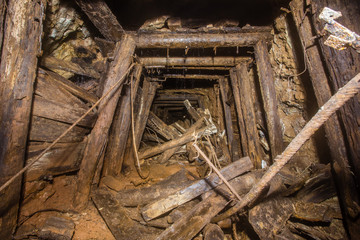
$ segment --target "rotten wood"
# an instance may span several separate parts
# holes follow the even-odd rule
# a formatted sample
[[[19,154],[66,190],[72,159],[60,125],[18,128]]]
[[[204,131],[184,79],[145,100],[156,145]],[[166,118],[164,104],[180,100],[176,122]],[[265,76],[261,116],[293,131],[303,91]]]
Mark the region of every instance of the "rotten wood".
[[[96,207],[105,221],[110,230],[116,239],[132,239],[137,240],[150,239],[148,240],[154,239],[161,232],[159,229],[145,226],[136,221],[132,220],[128,215],[128,212],[120,203],[108,190],[104,189],[99,189],[92,195],[92,199],[94,202]]]
[[[208,33],[204,32],[200,33],[150,33],[140,32],[133,37],[136,39],[136,46],[139,48],[202,48],[225,47],[246,47],[254,45],[260,40],[263,39],[270,40],[272,36],[271,36],[270,32],[251,32],[244,30],[243,32],[233,33]]]
[[[99,116],[91,133],[89,136],[89,140],[84,155],[78,175],[78,180],[77,191],[74,200],[74,206],[81,209],[87,206],[92,180],[93,179],[97,163],[101,153],[101,150],[104,146],[107,140],[107,137],[116,107],[122,88],[123,79],[120,88],[119,86],[115,93],[107,97],[99,108]],[[105,82],[104,92],[111,88],[112,85],[122,78],[127,71],[131,63],[133,54],[135,49],[135,41],[129,36],[125,34],[123,40],[117,43],[115,52],[116,56],[111,66]]]
[[[255,55],[260,85],[263,102],[264,106],[267,129],[269,135],[269,139],[271,148],[271,155],[273,159],[282,152],[283,148],[283,143],[282,130],[278,113],[278,109],[277,107],[278,103],[276,98],[275,83],[274,74],[270,63],[270,59],[268,54],[267,45],[265,41],[261,40],[254,47],[255,51]]]
[[[79,169],[85,147],[87,143],[86,138],[83,142],[73,143],[59,143],[54,146],[49,152],[38,160],[26,173],[25,181],[32,181],[37,180],[49,175],[54,176],[66,173],[73,172]],[[35,158],[50,144],[44,143],[40,144],[36,143],[31,143],[28,147],[27,154],[27,162],[31,162]]]
[[[0,15],[1,23],[4,19],[5,24],[1,26],[2,46],[0,72],[0,96],[1,104],[0,121],[1,125],[0,132],[0,185],[2,185],[20,170],[21,170],[25,162],[25,157],[26,145],[28,134],[33,94],[33,90],[36,74],[38,58],[41,54],[41,49],[43,29],[43,21],[45,17],[47,2],[43,0],[31,1],[22,1],[11,0],[7,1],[2,1],[1,13],[6,6],[6,17]],[[14,182],[1,193],[0,214],[0,239],[10,239],[15,226],[17,219],[21,187],[21,177]]]
[[[165,139],[170,140],[174,139],[180,136],[180,135],[176,129],[172,126],[170,126],[165,123],[158,117],[152,112],[149,112],[148,121],[147,120],[147,125],[156,132],[165,138]]]
[[[333,115],[325,124],[324,127],[330,152],[332,157],[332,165],[335,176],[337,188],[339,192],[340,201],[345,213],[344,219],[346,220],[350,235],[354,237],[355,239],[360,237],[359,233],[357,230],[359,224],[360,218],[356,221],[352,220],[359,215],[359,196],[353,174],[350,167],[348,156],[349,154],[347,150],[342,129],[337,116]],[[321,54],[317,46],[313,40],[313,31],[310,17],[304,13],[304,5],[302,1],[292,1],[290,5],[292,12],[293,18],[297,26],[300,39],[303,44],[306,55],[306,63],[312,82],[316,98],[319,106],[323,105],[327,101],[329,100],[332,94],[331,89],[328,83],[328,78],[323,63]],[[344,77],[341,74],[339,77],[344,81]],[[354,114],[352,110],[350,115]]]
[[[201,117],[201,116],[192,106],[189,100],[188,101],[187,99],[183,102],[188,112],[195,121],[198,121]]]
[[[4,30],[4,24],[6,13],[6,1],[2,0],[0,2],[0,54],[2,51]],[[0,64],[1,62],[1,57],[0,59]]]
[[[164,198],[177,192],[194,182],[193,179],[185,169],[183,169],[168,177],[162,181],[149,187],[133,189],[129,189],[121,190],[116,194],[116,197],[123,206],[128,206],[133,207],[142,206],[154,201]]]
[[[120,24],[117,20],[116,16],[112,13],[110,9],[104,0],[98,0],[94,1],[90,0],[76,0],[76,2],[89,18],[90,20],[103,36],[107,39],[115,42],[120,41],[124,34],[124,30]]]
[[[154,202],[147,205],[141,211],[143,218],[148,221],[161,215],[187,202],[216,187],[221,182],[218,176],[214,173],[208,177],[204,179],[198,181],[181,190],[173,194]],[[252,169],[253,165],[251,161],[248,157],[246,157],[236,161],[220,170],[220,171],[227,180],[230,180],[237,176],[242,174]]]
[[[227,83],[226,78],[220,78],[218,82],[219,82],[219,84],[223,108],[225,121],[226,130],[226,134],[228,138],[229,147],[231,155],[231,159],[232,159],[237,155],[235,152],[237,148],[234,139],[234,133],[233,129],[231,111],[230,107],[227,103],[228,99],[226,91],[227,87],[226,88]],[[239,153],[238,155],[242,157],[242,153]]]
[[[222,77],[224,76],[220,75],[215,75],[197,74],[164,74],[163,77],[167,79],[202,79],[213,80],[217,80]]]
[[[47,68],[51,70],[60,70],[69,72],[80,75],[98,79],[99,77],[100,79],[100,74],[94,70],[89,66],[89,67],[85,69],[76,63],[67,61],[65,60],[58,59],[54,57],[50,56],[47,56],[42,58],[41,63],[42,66]]]
[[[147,66],[203,66],[234,66],[246,62],[251,61],[251,58],[247,57],[172,57],[168,58],[162,57],[142,57],[138,59],[142,65]]]
[[[261,168],[261,158],[260,154],[261,152],[261,148],[260,143],[258,138],[257,121],[255,111],[255,105],[253,101],[253,97],[252,94],[254,90],[252,86],[250,77],[246,65],[237,65],[235,70],[236,72],[236,79],[234,79],[235,85],[237,85],[241,99],[240,104],[241,102],[241,107],[243,114],[244,121],[246,132],[248,151],[248,155],[254,162],[255,168]],[[232,90],[236,89],[234,85]]]
[[[206,125],[206,127],[199,128],[204,124],[203,119],[201,119],[195,123],[187,130],[185,134],[178,138],[167,142],[161,145],[151,148],[144,150],[143,151],[139,153],[139,159],[143,159],[148,158],[163,152],[169,149],[178,147],[179,146],[183,145],[193,140],[195,140],[196,136],[201,136],[205,130],[209,129]]]
[[[105,155],[105,159],[103,169],[103,175],[109,175],[118,176],[120,173],[122,164],[123,156],[125,153],[126,142],[128,137],[131,123],[131,114],[130,103],[131,99],[130,92],[131,91],[130,86],[126,86],[125,93],[121,98],[116,109],[116,113],[113,121],[109,136],[108,146]],[[133,71],[133,75],[130,81],[133,81],[133,90],[136,94],[140,82],[142,70],[142,65],[136,65]]]
[[[31,124],[29,132],[29,140],[33,141],[48,142],[52,142],[66,130],[72,125],[69,124],[49,119],[41,117],[33,116],[31,119]],[[76,125],[67,135],[62,138],[59,142],[81,142],[84,138],[90,131],[90,129],[81,127]]]
[[[221,240],[225,239],[225,235],[221,228],[216,224],[213,224],[211,223],[206,225],[203,231],[204,239],[205,240]]]

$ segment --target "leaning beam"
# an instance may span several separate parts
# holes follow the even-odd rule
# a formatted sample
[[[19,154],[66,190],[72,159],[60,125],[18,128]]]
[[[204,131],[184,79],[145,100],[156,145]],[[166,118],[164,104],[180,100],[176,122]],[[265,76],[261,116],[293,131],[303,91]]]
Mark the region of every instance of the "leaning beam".
[[[139,33],[135,36],[136,42],[138,48],[203,48],[226,47],[241,47],[252,46],[256,44],[259,40],[271,40],[271,32],[256,32],[243,30],[239,32],[233,33],[206,33],[202,32],[180,33]]]

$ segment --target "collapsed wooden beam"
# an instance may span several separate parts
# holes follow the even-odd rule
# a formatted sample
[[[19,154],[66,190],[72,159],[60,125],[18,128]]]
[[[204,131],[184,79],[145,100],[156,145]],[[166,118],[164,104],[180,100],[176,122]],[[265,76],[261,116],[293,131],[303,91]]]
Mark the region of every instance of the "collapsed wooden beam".
[[[115,110],[121,91],[122,87],[119,87],[113,94],[105,99],[106,102],[101,105],[100,108],[99,116],[91,133],[89,139],[84,155],[78,175],[78,180],[77,191],[74,200],[74,206],[81,209],[87,206],[92,180],[96,169],[97,161],[102,153],[103,148],[106,145],[108,132],[110,128]],[[131,63],[133,54],[135,49],[135,42],[129,35],[125,35],[122,41],[117,43],[117,46],[115,52],[116,56],[110,67],[105,83],[104,92],[106,92],[115,83],[125,75]],[[122,83],[125,82],[123,78]]]
[[[139,33],[135,36],[137,48],[203,48],[226,47],[245,47],[255,45],[258,41],[264,39],[269,41],[272,37],[270,31],[266,32],[251,32],[244,30],[245,31],[234,33],[204,33],[206,32],[189,33]]]
[[[201,67],[209,66],[213,67],[218,66],[234,66],[238,64],[246,62],[251,61],[251,57],[168,57],[170,58],[162,57],[142,57],[138,59],[142,65],[147,66],[154,66],[152,67],[161,66],[203,66]]]
[[[90,0],[76,0],[76,2],[89,18],[90,20],[105,38],[112,41],[120,41],[124,33],[124,31],[122,27],[117,20],[115,15],[111,11],[104,0],[98,0],[94,1]]]
[[[4,32],[0,34],[3,36],[1,49],[0,82],[0,100],[1,104],[0,119],[0,185],[4,184],[22,168],[25,162],[25,155],[33,96],[33,91],[38,59],[41,53],[41,48],[43,29],[43,22],[47,4],[45,0],[31,1],[23,1],[12,0],[8,1],[1,1],[1,15],[7,10],[6,17],[0,16],[1,24],[5,18]],[[19,203],[21,192],[21,178],[19,178],[0,193],[1,197],[0,206],[0,239],[12,239],[11,235],[16,225]]]

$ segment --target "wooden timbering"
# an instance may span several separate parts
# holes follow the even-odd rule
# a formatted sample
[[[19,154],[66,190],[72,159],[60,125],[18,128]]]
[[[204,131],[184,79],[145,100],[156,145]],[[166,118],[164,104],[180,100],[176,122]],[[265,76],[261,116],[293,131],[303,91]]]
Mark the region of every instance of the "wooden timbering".
[[[4,30],[5,13],[6,7],[6,2],[4,1],[0,1],[0,54],[2,51],[2,46]],[[0,61],[1,63],[1,59]]]
[[[228,82],[226,78],[221,78],[218,80],[219,84],[220,90],[223,108],[225,121],[226,130],[226,134],[228,138],[228,142],[232,160],[237,155],[235,152],[237,149],[236,144],[234,138],[234,134],[232,122],[231,109],[229,105],[228,104],[227,88]],[[238,153],[239,156],[243,155],[241,154],[243,153]],[[240,149],[237,150],[240,151]]]
[[[135,36],[136,42],[137,47],[142,48],[204,48],[223,47],[252,46],[261,39],[272,39],[269,28],[268,31],[264,32],[249,31],[245,30],[240,30],[240,32],[232,33],[214,33],[200,32],[174,33],[164,33],[166,32],[158,33],[139,33]]]
[[[263,101],[266,121],[268,134],[271,147],[271,155],[273,159],[279,154],[282,153],[283,148],[283,144],[282,131],[280,120],[278,113],[276,94],[275,87],[275,81],[272,68],[270,63],[270,59],[268,54],[267,45],[264,40],[261,40],[255,44],[255,56],[257,65],[260,84],[261,93]]]
[[[158,83],[154,82],[150,82],[146,77],[144,80],[140,97],[140,101],[137,107],[137,110],[134,109],[134,117],[133,121],[134,121],[135,142],[137,150],[139,149],[141,139],[145,129],[150,109],[158,87]],[[136,170],[134,168],[135,155],[132,149],[133,147],[132,140],[132,134],[129,134],[127,146],[127,150],[124,156],[123,164],[130,169]]]
[[[123,77],[121,84],[120,82],[121,87],[117,88],[115,92],[107,97],[99,108],[99,115],[94,127],[90,135],[78,175],[78,180],[77,191],[74,200],[74,206],[80,209],[87,205],[89,195],[92,181],[96,168],[97,162],[106,143],[108,134],[113,118],[116,107],[122,88],[122,84],[125,80]],[[123,40],[117,43],[115,51],[115,56],[106,79],[105,82],[104,92],[107,92],[116,82],[120,80],[127,71],[132,61],[132,56],[135,49],[135,41],[128,35],[124,35]]]
[[[110,40],[115,42],[120,41],[124,33],[124,31],[122,27],[117,20],[115,15],[111,11],[104,0],[98,0],[94,1],[90,0],[76,0],[76,2],[89,18],[94,25],[107,40]]]
[[[230,74],[234,93],[235,103],[238,106],[240,100],[240,105],[237,109],[237,111],[242,111],[242,115],[246,132],[247,145],[243,145],[243,148],[247,146],[247,151],[248,155],[253,161],[256,168],[261,168],[261,148],[259,143],[257,127],[256,125],[257,123],[252,93],[254,92],[252,88],[251,80],[246,65],[237,65],[236,68],[232,69]]]
[[[122,164],[123,156],[125,152],[126,142],[128,137],[131,124],[131,100],[130,96],[131,86],[129,85],[125,87],[125,94],[121,98],[118,105],[116,110],[116,114],[113,121],[110,133],[109,138],[108,146],[106,152],[104,165],[103,170],[103,175],[110,175],[116,176],[120,174]],[[133,74],[130,80],[134,82],[132,84],[133,88],[133,102],[140,82],[142,70],[142,65],[136,65],[134,69]]]
[[[1,105],[0,120],[1,124],[0,133],[0,185],[4,184],[10,178],[14,175],[24,166],[25,160],[25,155],[33,95],[33,89],[36,73],[38,58],[41,52],[41,39],[43,32],[43,23],[47,3],[43,0],[33,1],[23,1],[9,0],[6,6],[7,11],[3,35],[3,42],[1,55],[0,78],[0,97]],[[0,214],[0,239],[10,239],[15,226],[17,218],[21,187],[21,178],[20,177],[1,193]],[[4,16],[0,15],[1,23]],[[6,4],[3,0],[1,5]],[[0,10],[0,14],[5,10]]]
[[[145,66],[234,66],[238,64],[246,62],[251,59],[247,57],[172,57],[168,58],[162,57],[141,57],[139,62]]]
[[[340,124],[337,115],[333,115],[324,125],[326,136],[332,158],[332,165],[340,197],[340,202],[343,207],[345,215],[345,219],[351,236],[355,239],[360,238],[358,227],[359,220],[355,222],[353,219],[359,215],[359,201],[354,178],[349,166],[348,155]],[[291,2],[290,6],[292,10],[293,17],[298,29],[299,35],[306,52],[306,63],[312,82],[318,105],[321,106],[332,96],[328,82],[328,78],[325,71],[320,53],[317,45],[315,44],[312,31],[311,19],[304,13],[304,2],[296,0]]]

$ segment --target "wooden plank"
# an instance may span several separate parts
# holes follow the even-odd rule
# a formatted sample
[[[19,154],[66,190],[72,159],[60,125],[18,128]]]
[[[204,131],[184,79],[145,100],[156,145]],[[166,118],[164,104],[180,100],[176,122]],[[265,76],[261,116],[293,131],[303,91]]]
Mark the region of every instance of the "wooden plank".
[[[109,175],[117,176],[120,174],[121,168],[123,161],[123,156],[125,152],[126,142],[128,138],[131,124],[131,119],[130,86],[125,87],[125,94],[121,98],[118,104],[115,115],[110,132],[108,146],[105,155],[103,170],[103,175]],[[136,65],[134,69],[132,74],[133,88],[133,94],[135,97],[140,82],[142,70],[142,65]]]
[[[154,202],[147,205],[141,209],[141,213],[144,219],[144,220],[148,221],[157,217],[195,198],[219,185],[220,181],[219,177],[214,173],[208,177],[204,179],[200,180],[177,192],[173,194]],[[253,165],[251,161],[247,156],[221,169],[220,171],[227,180],[230,180],[237,176],[242,174],[252,169]]]
[[[166,197],[179,191],[192,183],[193,183],[193,179],[185,169],[183,169],[168,177],[162,181],[149,187],[130,189],[120,190],[116,195],[116,197],[123,206],[137,207],[138,206],[144,206],[144,205],[162,198],[166,198]]]
[[[200,137],[204,131],[208,129],[208,127],[207,126],[202,128],[199,128],[204,124],[203,119],[201,119],[195,123],[180,137],[176,139],[167,142],[161,145],[151,148],[146,149],[139,153],[139,159],[143,159],[156,155],[165,151],[169,149],[177,147],[183,145],[195,139],[194,139],[194,135]]]
[[[202,201],[182,217],[164,231],[158,236],[157,240],[182,240],[191,239],[205,226],[210,223],[211,219],[219,213],[230,201],[223,196],[215,193],[216,192],[212,192],[206,199]],[[249,173],[238,177],[230,181],[231,184],[240,195],[242,195],[249,191],[252,186],[256,181],[260,177],[258,173]]]
[[[90,20],[103,36],[107,39],[115,42],[120,41],[123,35],[124,35],[124,31],[122,27],[118,21],[116,17],[111,11],[104,0],[98,0],[94,1],[90,0],[76,0],[76,2],[89,18]]]
[[[243,32],[233,33],[208,33],[204,32],[194,33],[152,33],[140,32],[133,37],[136,39],[136,44],[138,48],[202,48],[225,47],[247,47],[256,44],[259,40],[263,39],[270,40],[272,37],[270,32],[249,32],[245,30]]]
[[[202,79],[213,80],[217,80],[222,77],[223,77],[222,75],[218,75],[202,74],[164,74],[163,76],[167,79]]]
[[[207,224],[204,229],[203,232],[204,236],[204,240],[221,240],[225,239],[225,235],[221,228],[216,224]]]
[[[41,47],[43,30],[43,21],[45,17],[46,5],[46,0],[30,1],[24,1],[10,0],[8,1],[1,1],[3,5],[0,11],[4,11],[3,7],[6,7],[6,11],[5,24],[1,26],[2,45],[0,72],[0,100],[1,104],[0,121],[1,126],[0,131],[0,185],[4,184],[11,177],[21,170],[25,162],[25,155],[33,95],[33,88],[36,76],[38,57],[41,53]],[[18,178],[1,193],[0,214],[0,239],[10,239],[12,232],[16,226],[22,179]],[[2,14],[0,22],[3,22],[4,17]]]
[[[71,105],[59,103],[51,100],[47,100],[40,96],[35,95],[33,105],[32,115],[62,122],[72,124],[86,112],[86,110],[82,108],[77,108]],[[97,116],[95,113],[89,113],[83,120],[79,122],[78,126],[86,127],[88,128],[92,128]]]
[[[76,195],[74,201],[74,205],[81,210],[87,206],[92,181],[96,168],[98,160],[106,143],[108,134],[113,118],[114,114],[125,78],[123,78],[117,90],[111,95],[107,97],[99,108],[99,115],[94,127],[89,137],[88,145],[87,145],[78,175],[78,182]],[[111,87],[114,84],[122,78],[126,73],[132,61],[132,56],[135,49],[135,41],[129,36],[125,34],[122,41],[117,43],[115,52],[116,56],[111,66],[105,82],[104,92],[107,92]]]
[[[239,93],[241,97],[241,108],[243,112],[244,122],[246,130],[246,134],[248,147],[248,155],[254,162],[255,168],[261,168],[261,148],[258,136],[257,121],[255,111],[255,105],[253,101],[252,93],[254,92],[253,85],[251,84],[251,80],[246,65],[237,65],[235,70],[238,84]]]
[[[37,116],[33,116],[31,120],[31,124],[29,132],[29,140],[34,141],[49,142],[53,141],[71,126],[71,124],[69,124]],[[77,126],[75,126],[69,133],[62,138],[59,142],[81,142],[84,138],[90,131],[90,129]]]
[[[141,64],[145,66],[214,66],[234,66],[238,64],[246,62],[251,61],[251,58],[247,57],[171,57],[167,58],[163,57],[141,57],[139,59]]]
[[[4,1],[0,1],[0,54],[2,51],[3,40],[4,30],[4,24],[6,13],[6,2]],[[1,64],[1,60],[0,58],[0,62]]]
[[[243,156],[249,156],[250,154],[249,150],[249,145],[247,135],[247,130],[244,120],[245,122],[244,115],[245,113],[242,108],[242,101],[240,93],[240,89],[238,79],[237,72],[232,69],[231,71],[230,69],[230,80],[232,87],[232,92],[234,97],[236,116],[237,114],[237,119],[239,130],[239,137],[240,139]]]
[[[170,126],[165,123],[158,117],[152,112],[150,110],[148,118],[147,125],[151,128],[156,132],[165,138],[165,139],[170,140],[175,139],[175,138],[180,136],[179,132],[172,126]]]
[[[226,78],[222,78],[218,80],[219,84],[221,96],[223,108],[225,121],[226,130],[226,134],[228,138],[228,142],[231,155],[231,159],[233,159],[236,154],[235,152],[236,148],[236,144],[234,140],[234,133],[232,123],[231,110],[229,105],[227,104],[228,100],[226,90]],[[238,154],[242,157],[242,152]]]
[[[54,57],[50,56],[47,56],[42,58],[41,63],[42,66],[47,68],[51,70],[60,70],[69,72],[84,76],[85,76],[98,79],[99,77],[100,79],[100,74],[94,70],[89,66],[89,67],[85,69],[76,63],[67,61],[66,60],[58,59]]]
[[[273,71],[270,64],[270,59],[268,54],[267,45],[265,41],[261,40],[254,47],[260,85],[263,102],[264,106],[266,122],[268,131],[271,148],[271,155],[273,159],[279,154],[282,153],[283,148],[282,127],[281,129],[280,119],[278,115],[278,109],[277,107],[278,103],[276,97],[275,85],[275,80],[273,75]]]
[[[44,74],[48,76],[50,80],[60,87],[60,86],[68,91],[75,96],[90,103],[95,103],[98,101],[98,97],[86,91],[69,80],[63,77],[56,73],[39,68],[39,73]]]
[[[153,239],[161,232],[161,230],[145,226],[133,220],[128,216],[128,212],[114,197],[109,191],[104,188],[102,189],[98,189],[92,196],[92,200],[94,201],[95,205],[112,233],[117,240],[134,239],[134,240]]]
[[[354,177],[349,164],[348,155],[342,131],[342,128],[339,123],[337,115],[333,115],[324,125],[327,141],[332,159],[332,167],[342,207],[345,221],[349,232],[355,239],[360,237],[358,229],[360,218],[354,221],[354,217],[359,215],[359,197]],[[311,20],[309,18],[304,12],[304,6],[302,1],[292,1],[290,5],[295,23],[298,29],[299,37],[305,48],[306,54],[306,61],[317,101],[319,106],[322,106],[331,96],[331,91],[328,82],[328,78],[324,68],[322,58],[318,48],[313,39]]]

